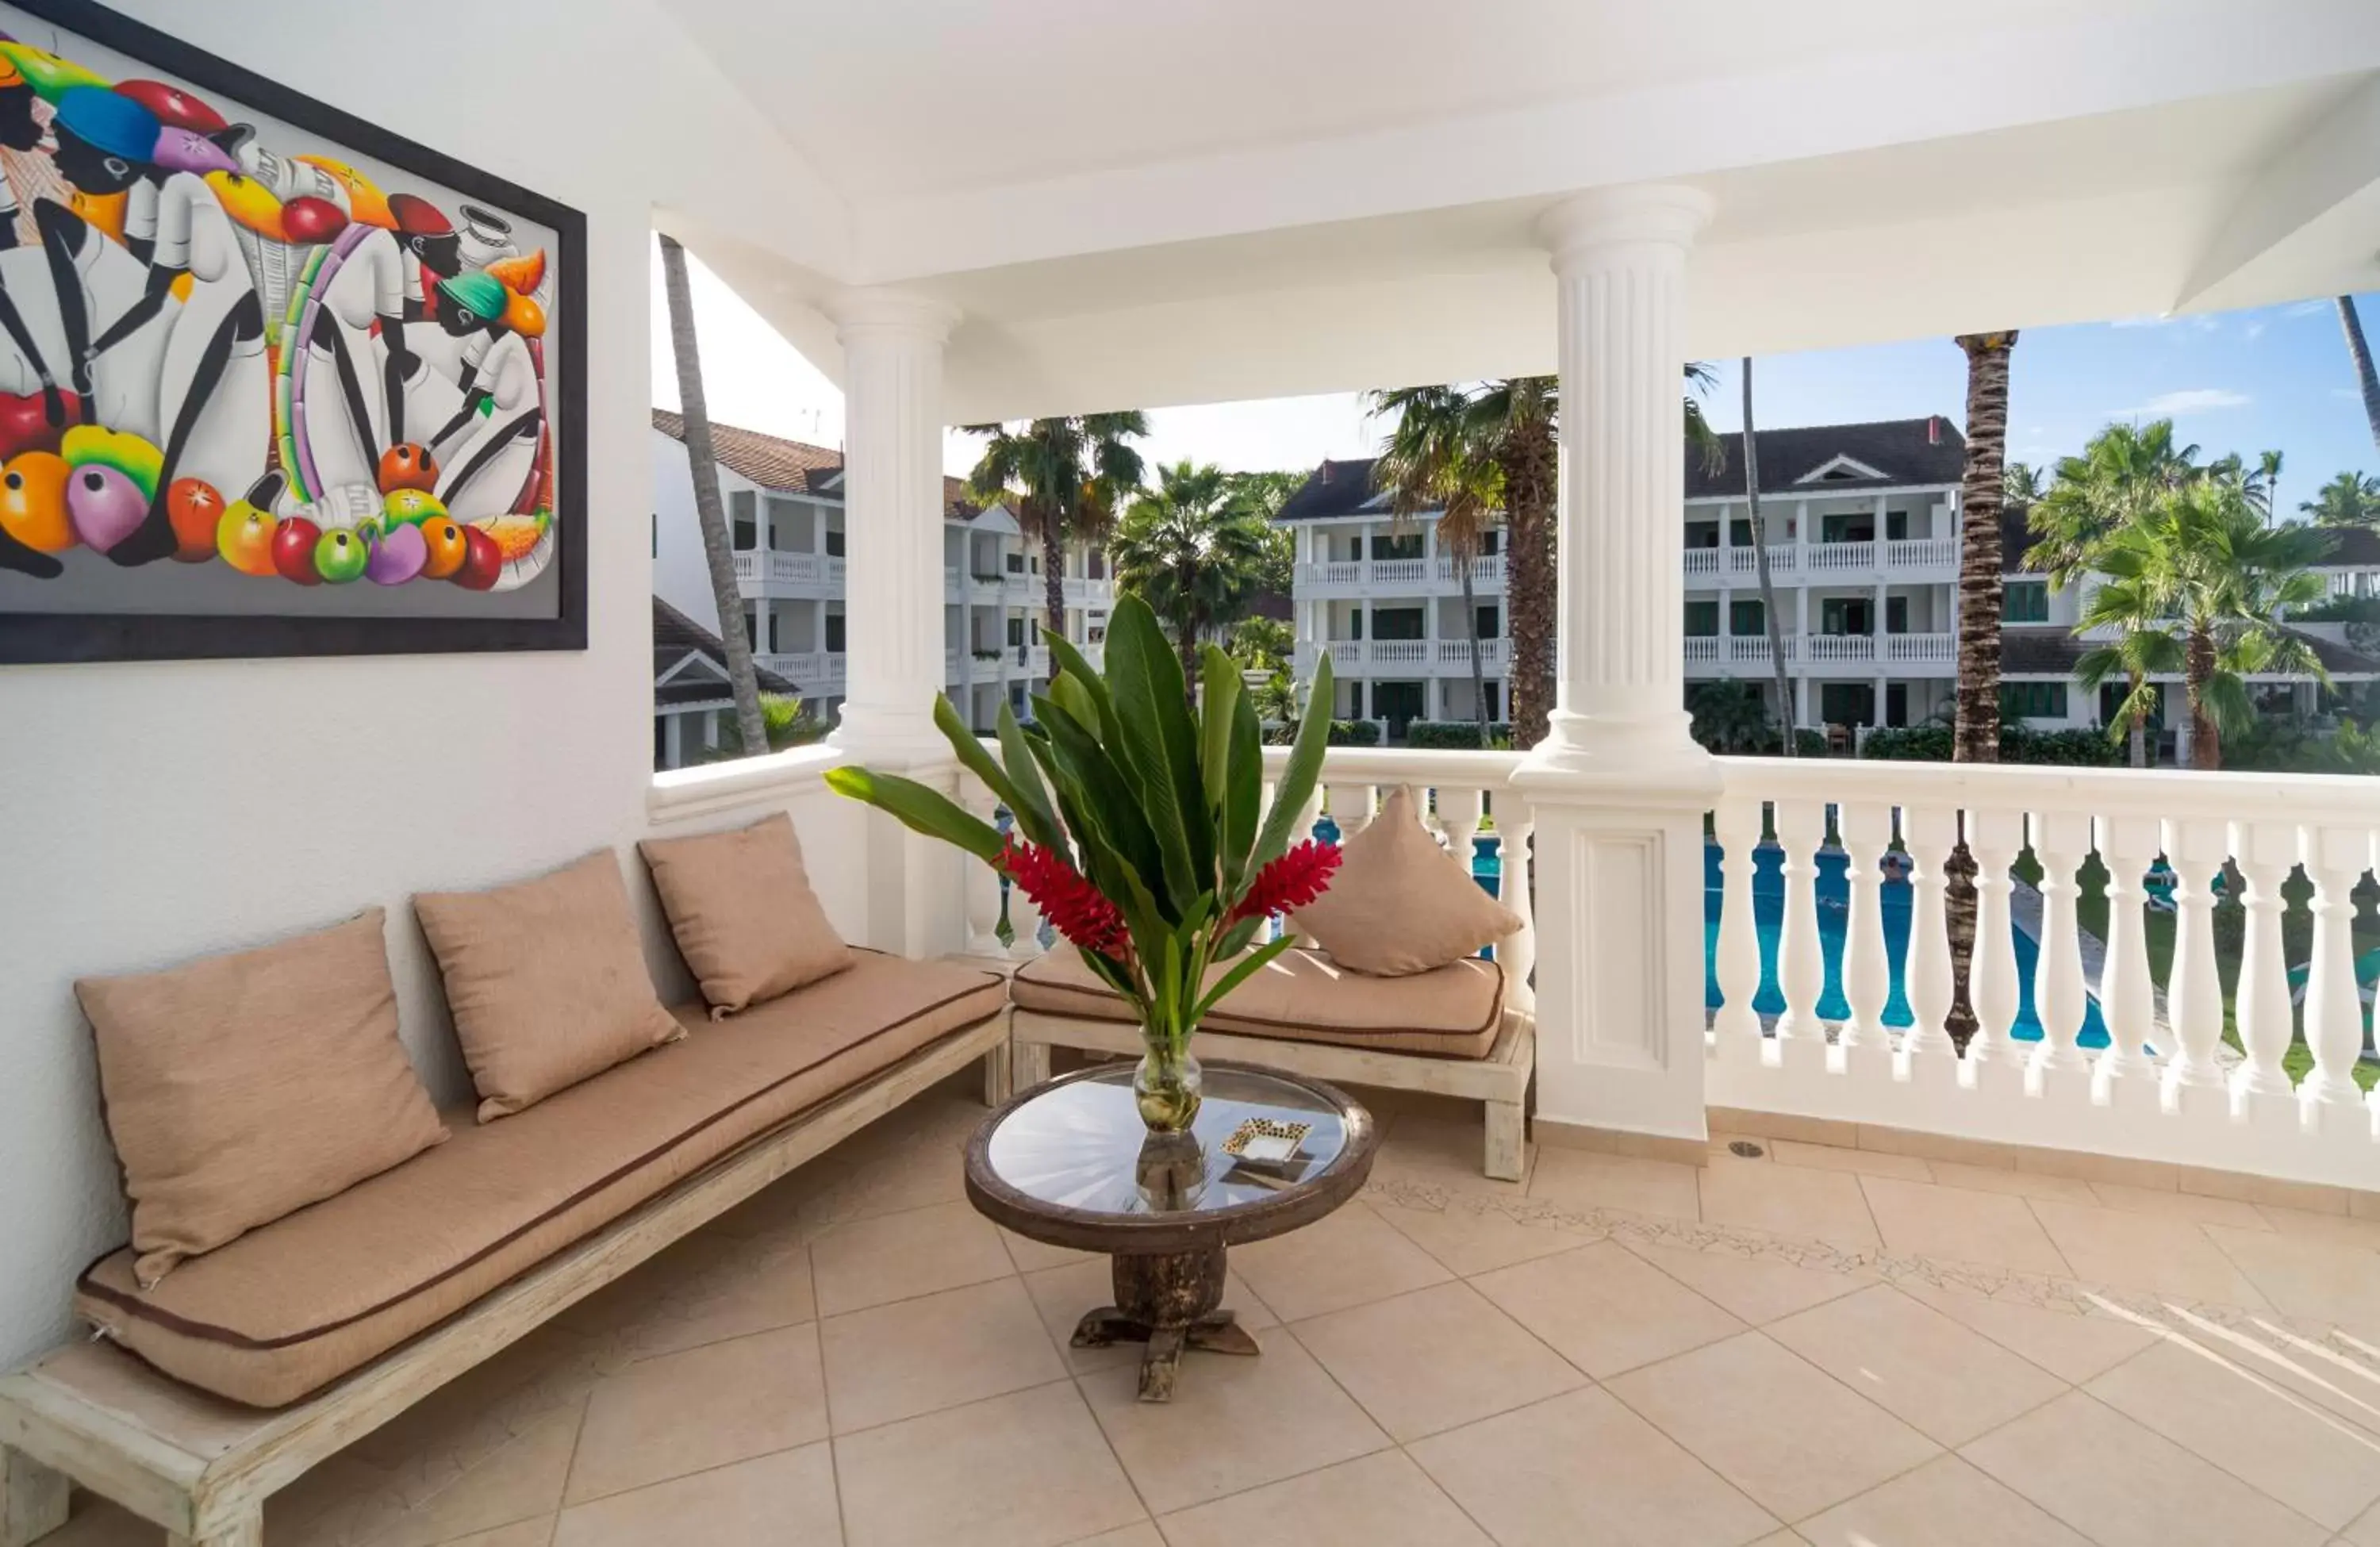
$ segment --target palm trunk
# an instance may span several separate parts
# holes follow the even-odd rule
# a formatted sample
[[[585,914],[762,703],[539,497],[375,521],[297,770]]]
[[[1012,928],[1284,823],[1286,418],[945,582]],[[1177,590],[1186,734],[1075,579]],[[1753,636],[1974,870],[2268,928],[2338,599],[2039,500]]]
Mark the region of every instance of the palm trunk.
[[[1748,510],[1754,542],[1757,581],[1762,600],[1765,629],[1772,658],[1772,667],[1782,725],[1780,742],[1782,755],[1791,759],[1798,753],[1798,732],[1779,615],[1777,608],[1771,569],[1761,516],[1754,409],[1752,358],[1742,358],[1742,437]]]
[[[1042,557],[1045,584],[1045,628],[1061,639],[1066,638],[1064,602],[1064,524],[1053,516],[1042,523]]]
[[[2003,583],[2000,530],[2010,351],[2019,335],[2011,332],[1964,335],[1957,339],[1969,359],[1965,455],[1961,495],[1959,632],[1953,761],[1998,761]],[[1946,1026],[1961,1050],[1978,1025],[1968,993],[1977,920],[1976,863],[1964,839],[1962,815],[1961,838],[1946,866],[1946,921],[1952,961],[1953,1004]]]
[[[1185,694],[1194,710],[1198,700],[1200,679],[1198,658],[1197,623],[1193,619],[1182,619],[1176,626],[1176,644],[1185,685]]]
[[[750,640],[746,627],[728,529],[721,500],[684,250],[672,237],[659,237],[672,338],[696,507],[742,744],[747,756],[769,751]]]
[[[2184,665],[2192,727],[2191,767],[2195,770],[2219,771],[2223,764],[2220,729],[2206,706],[2205,690],[2216,667],[2216,645],[2211,632],[2203,622],[2193,624],[2187,640]]]
[[[2380,447],[2380,372],[2375,372],[2374,361],[2362,327],[2353,298],[2350,294],[2337,297],[2337,305],[2356,373],[2369,427],[2376,447]]]
[[[1482,642],[1479,637],[1473,576],[1473,554],[1459,552],[1452,557],[1459,573],[1461,600],[1465,620],[1465,634],[1469,643],[1469,657],[1474,691],[1475,714],[1481,749],[1490,747],[1490,718],[1485,700],[1485,680]]]
[[[2128,761],[2131,767],[2139,769],[2147,767],[2146,740],[2146,726],[2144,718],[2135,718],[2130,727],[2128,735]],[[2142,679],[2137,674],[2127,679],[2131,696],[2137,697],[2141,689]]]
[[[1507,563],[1507,591],[1512,653],[1508,677],[1514,747],[1531,748],[1547,737],[1555,692],[1558,541],[1554,509],[1558,460],[1550,425],[1539,423],[1508,436],[1498,459],[1503,478],[1511,542]]]

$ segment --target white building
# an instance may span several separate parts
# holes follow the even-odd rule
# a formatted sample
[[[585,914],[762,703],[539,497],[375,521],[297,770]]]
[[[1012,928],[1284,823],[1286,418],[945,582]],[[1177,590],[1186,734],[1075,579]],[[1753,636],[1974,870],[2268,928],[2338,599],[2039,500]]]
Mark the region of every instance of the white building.
[[[713,426],[713,443],[747,628],[759,665],[795,684],[821,723],[833,724],[844,701],[846,682],[844,457],[840,451],[728,426]],[[1003,700],[1022,717],[1028,715],[1029,695],[1047,686],[1050,651],[1038,642],[1046,603],[1039,543],[1026,542],[1007,507],[978,508],[965,498],[962,481],[943,480],[943,689],[979,731],[992,728]],[[717,612],[695,510],[692,480],[678,414],[652,410],[654,592],[702,627],[716,630]],[[1077,543],[1066,556],[1064,635],[1099,661],[1114,593],[1104,554]]]
[[[711,760],[723,744],[731,748],[735,709],[722,641],[715,632],[703,627],[657,595],[653,600],[654,707],[653,768],[657,773]],[[758,673],[762,694],[795,695],[798,686],[764,668]]]
[[[1936,418],[1760,431],[1761,512],[1798,725],[1855,726],[1920,723],[1953,694],[1959,494],[1963,443],[1956,427]],[[1392,736],[1412,719],[1472,719],[1471,658],[1454,561],[1439,552],[1433,516],[1395,522],[1366,461],[1326,462],[1280,513],[1298,531],[1294,598],[1301,675],[1327,643],[1339,681],[1338,716],[1378,720]],[[1741,465],[1741,435],[1721,437],[1722,459],[1709,464],[1689,454],[1683,506],[1684,662],[1688,688],[1725,676],[1760,684],[1774,711],[1771,665]],[[1472,568],[1491,719],[1508,714],[1509,625],[1500,531]]]

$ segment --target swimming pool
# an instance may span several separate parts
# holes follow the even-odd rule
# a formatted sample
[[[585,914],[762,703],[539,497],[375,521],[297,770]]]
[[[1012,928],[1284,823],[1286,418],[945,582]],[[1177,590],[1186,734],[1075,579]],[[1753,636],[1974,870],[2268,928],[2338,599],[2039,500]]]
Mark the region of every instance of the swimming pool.
[[[1816,1007],[1821,1020],[1848,1020],[1850,1010],[1841,984],[1841,965],[1848,927],[1848,856],[1840,849],[1827,849],[1816,856],[1817,924],[1826,982]],[[1753,892],[1755,923],[1762,962],[1762,977],[1753,1005],[1763,1017],[1781,1015],[1786,1004],[1776,980],[1778,948],[1784,912],[1783,850],[1775,844],[1764,844],[1755,850]],[[1886,1025],[1901,1029],[1914,1024],[1902,982],[1910,927],[1912,888],[1905,879],[1884,880],[1880,891],[1889,978],[1889,995],[1884,1016]],[[1721,850],[1716,844],[1706,844],[1706,1002],[1714,1010],[1724,1003],[1715,974],[1722,902]],[[2011,926],[2020,989],[2020,1010],[2012,1029],[2015,1038],[2038,1041],[2044,1034],[2034,1008],[2034,981],[2039,944],[2022,928]],[[2108,1038],[2095,999],[2086,996],[2085,1020],[2078,1041],[2084,1047],[2106,1047]]]

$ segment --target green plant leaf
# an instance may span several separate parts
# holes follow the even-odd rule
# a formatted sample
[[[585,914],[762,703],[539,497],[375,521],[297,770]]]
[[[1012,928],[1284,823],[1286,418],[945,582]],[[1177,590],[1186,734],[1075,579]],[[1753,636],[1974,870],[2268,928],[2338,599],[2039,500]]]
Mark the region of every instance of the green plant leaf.
[[[1231,746],[1228,782],[1222,812],[1220,845],[1223,857],[1224,895],[1235,903],[1244,893],[1249,875],[1248,860],[1257,831],[1262,801],[1262,764],[1261,730],[1251,695],[1243,691],[1235,700],[1230,728]]]
[[[1196,1018],[1202,1021],[1230,992],[1292,947],[1294,943],[1292,937],[1285,935],[1255,949],[1237,962],[1218,980],[1196,1005]]]
[[[1111,619],[1106,656],[1120,740],[1108,750],[1133,775],[1164,860],[1163,880],[1177,915],[1199,891],[1211,884],[1211,829],[1196,790],[1196,757],[1180,669],[1145,603],[1129,596],[1121,599]],[[1189,802],[1183,800],[1183,773],[1191,786]],[[1208,857],[1203,871],[1197,861],[1202,848]]]
[[[1101,837],[1113,846],[1117,857],[1152,894],[1165,888],[1165,861],[1142,807],[1140,794],[1095,737],[1059,700],[1050,698],[1038,700],[1042,707],[1039,717],[1050,735],[1053,752],[1079,786],[1081,813],[1091,824],[1089,832],[1069,817],[1086,860],[1096,860],[1095,847]],[[1052,692],[1062,694],[1072,678],[1060,678]],[[1179,916],[1175,909],[1160,906],[1169,922]]]
[[[1062,846],[1063,836],[1052,822],[1044,824],[1038,819],[1041,814],[1026,809],[1023,797],[998,761],[994,760],[959,716],[948,699],[937,694],[933,712],[936,724],[951,743],[962,764],[983,781],[997,799],[1010,810],[1023,836],[1035,844]]]
[[[828,770],[823,778],[832,790],[884,810],[913,830],[950,843],[989,862],[995,860],[1003,847],[997,829],[968,813],[939,791],[913,780],[847,765]]]
[[[1262,930],[1268,921],[1265,916],[1257,915],[1243,919],[1229,927],[1219,941],[1212,959],[1219,961],[1231,959],[1247,947],[1257,933]]]
[[[1245,690],[1237,668],[1227,653],[1209,644],[1203,653],[1199,731],[1200,780],[1205,806],[1212,821],[1220,828],[1228,798],[1227,786],[1232,748],[1232,730],[1236,706]]]
[[[1008,703],[1002,700],[996,724],[1003,761],[1015,798],[1004,798],[1031,841],[1064,849],[1067,834],[1058,819],[1027,738]]]
[[[1275,799],[1248,862],[1250,872],[1260,870],[1286,849],[1293,831],[1316,786],[1326,749],[1330,723],[1330,710],[1335,706],[1331,661],[1326,650],[1318,662],[1306,712],[1276,790]]]

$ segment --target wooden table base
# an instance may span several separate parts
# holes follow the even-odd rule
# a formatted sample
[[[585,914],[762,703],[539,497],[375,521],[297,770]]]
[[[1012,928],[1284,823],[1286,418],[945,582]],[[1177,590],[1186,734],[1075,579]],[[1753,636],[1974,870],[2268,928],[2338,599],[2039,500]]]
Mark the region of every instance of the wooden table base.
[[[1196,1251],[1160,1255],[1120,1255],[1111,1258],[1115,1304],[1088,1312],[1080,1320],[1071,1340],[1075,1347],[1100,1347],[1123,1340],[1146,1343],[1137,1389],[1140,1401],[1168,1402],[1172,1395],[1181,1357],[1185,1348],[1251,1357],[1261,1352],[1253,1335],[1237,1324],[1233,1311],[1219,1309],[1225,1277],[1226,1249],[1219,1244]]]

